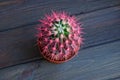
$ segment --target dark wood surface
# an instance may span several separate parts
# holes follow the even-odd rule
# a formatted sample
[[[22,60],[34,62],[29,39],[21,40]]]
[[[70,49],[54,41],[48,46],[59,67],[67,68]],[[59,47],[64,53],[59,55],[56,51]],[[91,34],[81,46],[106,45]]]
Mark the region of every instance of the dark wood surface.
[[[0,32],[10,30],[15,28],[27,26],[25,25],[29,24],[34,23],[39,19],[44,18],[42,17],[46,14],[48,14],[52,11],[50,10],[59,11],[65,11],[71,14],[72,15],[77,15],[93,12],[99,10],[108,8],[116,6],[119,6],[120,4],[120,0],[61,0],[57,1],[51,0],[53,1],[43,0],[33,0],[35,1],[31,0],[2,0],[2,2],[0,4]]]
[[[61,64],[53,64],[48,62],[44,60],[40,60],[24,64],[22,64],[15,66],[7,68],[1,69],[0,74],[0,80],[120,80],[120,45],[120,41],[116,41],[116,42],[111,43],[98,46],[89,48],[79,51],[79,55],[77,56],[73,59],[65,63]]]
[[[65,0],[56,1],[52,0],[48,1],[49,0],[1,0],[0,5],[0,69],[0,80],[120,80],[120,0]],[[36,20],[43,18],[44,14],[48,14],[52,11],[50,10],[61,11],[65,11],[69,13],[71,15],[75,15],[80,22],[81,22],[85,32],[84,37],[85,39],[84,44],[79,52],[78,56],[68,62],[67,62],[63,64],[54,64],[50,63],[43,59],[39,52],[37,47],[36,44],[36,25],[40,23]]]

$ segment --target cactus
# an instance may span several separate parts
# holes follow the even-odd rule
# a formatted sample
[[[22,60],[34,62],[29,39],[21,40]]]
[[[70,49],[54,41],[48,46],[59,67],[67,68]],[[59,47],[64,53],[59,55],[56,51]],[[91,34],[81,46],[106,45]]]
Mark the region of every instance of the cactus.
[[[67,61],[73,57],[73,56],[77,54],[80,47],[83,42],[83,39],[81,33],[82,35],[82,29],[80,24],[74,16],[69,16],[67,13],[63,12],[57,13],[59,12],[52,12],[52,14],[50,15],[45,15],[47,16],[43,19],[38,21],[42,22],[41,23],[40,25],[39,23],[37,30],[38,28],[37,38],[38,38],[37,40],[38,46],[40,50],[40,51],[44,58],[45,58],[51,62],[57,63],[61,63]]]

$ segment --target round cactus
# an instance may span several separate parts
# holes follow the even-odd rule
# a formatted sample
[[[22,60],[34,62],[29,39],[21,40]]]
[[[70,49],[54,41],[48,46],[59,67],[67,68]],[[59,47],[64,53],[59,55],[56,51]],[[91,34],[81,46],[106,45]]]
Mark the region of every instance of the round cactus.
[[[52,62],[57,63],[61,63],[66,61],[70,59],[75,55],[76,55],[81,45],[83,40],[82,37],[81,32],[82,34],[82,29],[80,23],[78,23],[78,22],[74,16],[70,16],[67,14],[63,12],[60,13],[56,12],[52,12],[52,14],[50,15],[46,15],[46,17],[44,19],[40,20],[38,20],[42,23],[38,25],[38,33],[37,35],[38,39],[37,43],[38,41],[38,46],[40,50],[42,55],[43,55],[43,57]]]

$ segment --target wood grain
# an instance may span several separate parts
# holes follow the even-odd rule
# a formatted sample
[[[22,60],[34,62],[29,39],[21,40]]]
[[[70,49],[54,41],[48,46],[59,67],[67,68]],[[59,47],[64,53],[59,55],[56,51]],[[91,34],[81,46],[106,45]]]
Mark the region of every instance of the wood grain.
[[[38,59],[42,58],[41,57],[39,54],[39,52],[36,45],[36,36],[35,38],[36,30],[36,25],[28,24],[30,25],[25,25],[22,27],[11,30],[6,31],[2,32],[0,32],[0,54],[1,52],[0,59],[0,68],[16,64],[21,63]],[[85,34],[84,35],[85,40],[84,42],[84,46],[83,44],[82,49],[84,49],[95,46],[99,45],[116,41],[120,40],[120,20],[120,6],[115,6],[117,7],[113,7],[106,9],[104,9],[89,13],[90,14],[86,14],[78,15],[77,18],[82,22]],[[35,24],[37,24],[36,22]]]
[[[71,14],[72,15],[77,15],[81,14],[88,13],[99,10],[111,7],[120,5],[120,0],[61,0],[57,1],[51,0],[50,1],[46,0],[33,0],[35,1],[31,0],[2,0],[2,2],[0,2],[0,32],[15,28],[22,27],[22,25],[28,24],[33,22],[37,21],[37,20],[42,18],[44,14],[48,14],[52,11],[50,10],[61,11],[65,11]]]
[[[61,64],[53,64],[48,62],[44,60],[40,60],[28,63],[15,66],[7,68],[0,70],[0,80],[119,80],[120,78],[120,41],[116,41],[116,42],[111,43],[94,47],[93,47],[79,51],[79,55],[73,59],[68,62]]]

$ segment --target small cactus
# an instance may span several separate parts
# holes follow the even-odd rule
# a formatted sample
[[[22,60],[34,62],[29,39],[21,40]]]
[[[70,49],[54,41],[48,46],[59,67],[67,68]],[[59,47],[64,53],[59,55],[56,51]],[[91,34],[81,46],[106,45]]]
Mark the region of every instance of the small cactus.
[[[66,61],[70,59],[75,55],[76,55],[83,41],[81,33],[82,33],[82,29],[80,23],[79,24],[74,16],[70,16],[67,14],[63,12],[59,13],[55,12],[51,12],[53,13],[50,15],[46,15],[46,17],[44,19],[40,20],[38,20],[42,23],[38,25],[38,32],[37,36],[38,40],[37,43],[38,41],[38,46],[40,50],[42,55],[43,55],[43,57],[52,62],[57,63],[61,63]]]

